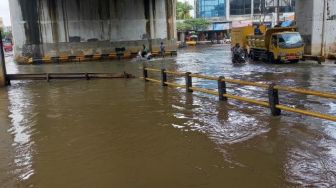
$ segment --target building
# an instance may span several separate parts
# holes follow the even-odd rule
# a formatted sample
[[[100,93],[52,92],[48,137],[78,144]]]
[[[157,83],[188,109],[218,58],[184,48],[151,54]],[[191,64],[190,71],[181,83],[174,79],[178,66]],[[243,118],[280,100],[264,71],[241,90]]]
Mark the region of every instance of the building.
[[[227,19],[228,15],[227,16],[228,10],[228,5],[226,0],[197,0],[196,3],[196,17],[198,18],[202,18],[209,19],[212,23],[207,29],[201,32],[200,36],[201,40],[221,40],[228,37],[228,33],[230,29],[230,23]]]
[[[277,24],[277,0],[230,0],[230,15],[229,19],[234,22],[244,20],[249,20],[256,24],[261,22],[269,26],[273,26]],[[295,0],[279,0],[279,15],[280,21],[285,21],[290,19],[294,19],[295,5]]]
[[[229,30],[233,27],[238,27],[250,25],[256,25],[262,23],[270,27],[277,25],[277,0],[196,0],[196,18],[204,18],[209,20],[213,23],[206,29],[208,30],[202,31],[202,35],[201,39],[213,40],[214,39],[220,40],[228,36],[229,36]],[[292,20],[294,19],[295,5],[295,0],[280,0],[279,3],[280,21]]]
[[[222,17],[226,17],[226,7],[225,0],[200,0],[198,1],[197,2],[197,17],[202,18],[213,18],[217,17],[218,18]]]
[[[196,5],[196,16],[199,18],[204,18],[216,21],[225,22],[247,21],[254,22],[266,22],[271,26],[276,24],[277,18],[276,14],[277,4],[277,0],[197,0]],[[295,0],[280,0],[279,3],[280,20],[284,21],[287,19],[293,19],[295,10]]]

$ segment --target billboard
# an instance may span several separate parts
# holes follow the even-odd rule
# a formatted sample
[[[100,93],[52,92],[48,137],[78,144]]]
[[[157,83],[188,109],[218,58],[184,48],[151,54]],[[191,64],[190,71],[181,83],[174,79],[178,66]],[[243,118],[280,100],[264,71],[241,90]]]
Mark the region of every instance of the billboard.
[[[230,24],[228,23],[213,23],[213,30],[216,31],[229,30],[230,28]]]
[[[253,21],[251,20],[244,20],[240,21],[233,21],[232,24],[232,28],[237,28],[242,27],[251,26],[253,25]]]

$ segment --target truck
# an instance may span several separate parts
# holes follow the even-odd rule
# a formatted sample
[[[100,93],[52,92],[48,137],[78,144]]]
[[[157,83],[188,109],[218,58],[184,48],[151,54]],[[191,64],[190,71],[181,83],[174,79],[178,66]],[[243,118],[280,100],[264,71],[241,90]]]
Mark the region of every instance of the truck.
[[[245,26],[247,27],[233,28],[232,31],[232,44],[233,46],[239,43],[241,47],[245,50],[252,60],[256,61],[259,60],[263,60],[271,63],[275,63],[298,62],[303,58],[304,52],[304,44],[301,36],[299,32],[297,32],[295,27],[279,27],[266,29],[266,26],[260,26],[261,35],[254,35],[254,26]]]

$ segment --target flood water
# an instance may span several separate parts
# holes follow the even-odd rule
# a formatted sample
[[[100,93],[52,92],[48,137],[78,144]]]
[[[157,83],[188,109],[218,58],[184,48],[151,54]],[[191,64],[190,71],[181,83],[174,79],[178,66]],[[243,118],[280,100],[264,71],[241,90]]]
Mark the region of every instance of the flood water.
[[[99,187],[138,188],[157,187],[163,188],[180,187],[206,188],[221,187],[336,187],[336,123],[285,112],[279,117],[271,117],[268,109],[231,100],[219,103],[216,97],[200,93],[186,93],[184,89],[163,88],[154,83],[145,83],[142,79],[116,80],[53,80],[48,83],[44,81],[19,81],[4,89],[0,89],[0,187],[40,187],[57,188],[61,187],[82,188]],[[332,64],[321,65],[311,62],[281,65],[266,64],[261,62],[235,66],[231,65],[229,48],[224,46],[213,46],[184,49],[178,52],[178,56],[149,62],[151,67],[229,77],[240,79],[281,84],[325,91],[336,92],[336,66]],[[109,72],[120,73],[124,71],[140,76],[142,64],[134,61],[95,62],[46,65],[16,65],[7,57],[7,73],[82,72]],[[288,105],[336,115],[336,101],[309,96],[280,92],[281,103]],[[229,85],[229,93],[252,98],[266,100],[267,92],[257,88]],[[197,79],[193,79],[195,86],[215,89],[218,83]],[[182,78],[169,78],[178,83],[184,83]],[[152,74],[152,78],[159,76]]]

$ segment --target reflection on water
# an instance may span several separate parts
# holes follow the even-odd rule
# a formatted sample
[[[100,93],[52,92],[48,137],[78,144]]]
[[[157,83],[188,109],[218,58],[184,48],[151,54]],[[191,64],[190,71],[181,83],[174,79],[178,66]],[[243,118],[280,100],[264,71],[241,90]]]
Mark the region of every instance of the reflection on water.
[[[33,174],[32,161],[32,156],[34,145],[34,141],[31,140],[34,125],[36,120],[35,119],[37,114],[32,107],[33,106],[31,97],[33,97],[29,90],[23,89],[19,86],[15,85],[16,89],[8,91],[9,107],[9,117],[11,120],[11,127],[8,131],[13,135],[13,146],[15,149],[15,154],[14,163],[16,166],[16,174],[18,174],[20,180],[24,180],[29,178]]]
[[[336,185],[336,123],[287,113],[280,117],[271,117],[267,109],[245,104],[232,100],[225,102],[218,102],[217,98],[196,92],[191,94],[182,89],[162,88],[155,84],[135,79],[129,80],[53,81],[49,83],[43,82],[14,82],[10,88],[0,90],[0,128],[1,132],[0,157],[0,183],[8,187],[14,187],[10,182],[20,187],[220,187],[264,187],[309,186],[330,187]],[[229,48],[224,46],[200,47],[182,50],[176,58],[169,58],[148,62],[153,67],[176,70],[264,82],[275,82],[280,84],[336,92],[336,70],[334,65],[319,66],[311,63],[284,65],[273,65],[261,63],[254,63],[238,66],[231,65]],[[34,65],[18,66],[11,62],[7,63],[8,73],[57,72],[119,72],[126,71],[137,75],[141,75],[141,63],[134,61],[117,61],[115,62],[96,62],[50,65]],[[293,106],[310,109],[336,115],[336,105],[335,101],[281,92],[281,102]],[[254,98],[267,100],[267,93],[255,87],[244,87],[229,85],[228,93]],[[195,86],[213,89],[217,88],[217,83],[200,79],[193,79]],[[171,80],[183,84],[185,79],[170,77]]]

